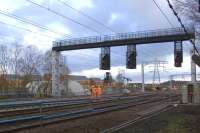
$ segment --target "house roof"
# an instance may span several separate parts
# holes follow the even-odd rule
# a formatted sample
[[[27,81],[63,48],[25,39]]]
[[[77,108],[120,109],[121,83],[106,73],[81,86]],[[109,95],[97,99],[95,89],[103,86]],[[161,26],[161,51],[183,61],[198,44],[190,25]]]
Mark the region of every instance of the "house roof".
[[[89,79],[85,76],[77,75],[69,75],[69,79],[79,81],[83,80],[87,80]]]
[[[5,75],[5,76],[7,80],[11,80],[22,79],[22,76],[14,74],[9,74]],[[35,80],[41,80],[41,75],[32,75],[32,79]]]

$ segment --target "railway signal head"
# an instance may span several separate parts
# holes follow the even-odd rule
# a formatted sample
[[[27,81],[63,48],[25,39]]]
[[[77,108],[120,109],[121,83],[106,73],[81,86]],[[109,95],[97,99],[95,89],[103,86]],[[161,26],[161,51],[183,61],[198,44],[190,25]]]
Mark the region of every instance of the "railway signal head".
[[[183,58],[183,52],[182,41],[176,41],[174,45],[174,57],[175,67],[181,67],[182,66]]]
[[[103,70],[110,70],[110,47],[105,47],[107,48],[103,48],[101,49],[100,60],[100,69]]]
[[[199,56],[195,54],[192,55],[192,61],[193,59],[194,63],[200,67],[200,56]]]
[[[129,69],[136,69],[137,63],[136,59],[137,55],[136,50],[136,45],[130,45],[128,46],[127,46],[126,61],[126,67]]]

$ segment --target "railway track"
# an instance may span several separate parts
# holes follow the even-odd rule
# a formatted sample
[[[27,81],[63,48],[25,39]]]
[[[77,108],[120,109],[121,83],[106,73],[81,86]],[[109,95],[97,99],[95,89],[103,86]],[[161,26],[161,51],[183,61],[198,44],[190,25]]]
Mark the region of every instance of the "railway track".
[[[46,102],[48,101],[42,102],[34,102],[22,104],[16,104],[18,105],[12,104],[6,105],[7,108],[8,106],[9,108],[7,109],[2,111],[1,109],[0,111],[0,118],[6,117],[8,118],[12,116],[20,115],[24,115],[36,113],[41,113],[41,109],[43,113],[51,111],[67,110],[68,109],[70,110],[78,108],[84,108],[97,105],[106,104],[110,104],[116,102],[129,100],[135,98],[136,98],[141,95],[137,95],[139,96],[132,96],[124,97],[126,96],[106,98],[98,99],[85,99],[69,101],[60,100],[58,101],[54,101]],[[153,95],[151,94],[146,94],[141,96],[146,97]],[[18,108],[12,109],[11,110],[10,107],[16,107]],[[4,104],[3,107],[6,107],[5,106]],[[0,107],[2,108],[1,104]],[[29,107],[26,107],[27,106]]]
[[[121,130],[131,126],[132,125],[133,125],[138,122],[151,118],[158,115],[163,112],[167,111],[174,108],[172,105],[168,105],[164,106],[164,107],[160,109],[155,111],[151,111],[142,115],[139,116],[132,120],[128,121],[125,122],[111,128],[106,129],[101,131],[100,133],[113,133],[120,132]]]
[[[50,112],[46,114],[44,114],[40,112],[42,114],[26,115],[22,116],[24,117],[17,117],[7,120],[0,120],[0,125],[6,125],[4,127],[0,126],[0,129],[4,129],[0,131],[0,133],[5,132],[14,132],[26,129],[28,129],[41,126],[60,122],[68,120],[74,119],[91,116],[113,111],[124,109],[135,106],[137,106],[154,102],[165,102],[169,101],[169,97],[165,95],[166,96],[145,95],[147,96],[129,97],[124,97],[121,99],[124,102],[119,102],[120,100],[116,101],[111,104],[101,103],[103,104],[99,106],[95,106],[85,109],[81,109],[73,111],[64,111],[64,110],[56,112]],[[10,124],[11,125],[15,123],[16,128],[10,128]],[[172,98],[177,100],[177,95]]]

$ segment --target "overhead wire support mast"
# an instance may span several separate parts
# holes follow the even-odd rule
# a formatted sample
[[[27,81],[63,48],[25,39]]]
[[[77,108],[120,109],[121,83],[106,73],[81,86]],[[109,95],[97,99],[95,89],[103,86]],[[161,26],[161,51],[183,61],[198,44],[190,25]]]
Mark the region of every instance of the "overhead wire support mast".
[[[173,6],[170,1],[171,0],[167,0],[169,6],[173,12],[176,17],[177,17],[178,21],[183,29],[184,29],[185,33],[188,34],[188,32],[186,28],[182,22],[181,18],[179,17],[177,12],[175,10]],[[200,56],[200,54],[195,45],[194,41],[192,40],[189,41],[192,43],[195,50],[198,55]],[[199,12],[200,10],[200,0],[199,1]]]

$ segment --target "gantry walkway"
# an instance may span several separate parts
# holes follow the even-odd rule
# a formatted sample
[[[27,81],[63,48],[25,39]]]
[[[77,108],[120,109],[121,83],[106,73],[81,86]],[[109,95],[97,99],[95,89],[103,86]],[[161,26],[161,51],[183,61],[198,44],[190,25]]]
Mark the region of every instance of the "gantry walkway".
[[[141,44],[158,43],[165,42],[182,41],[189,40],[195,38],[194,31],[193,29],[187,29],[187,34],[183,29],[178,27],[178,28],[163,29],[153,30],[135,32],[125,33],[120,33],[111,35],[95,36],[81,38],[77,38],[65,40],[58,41],[54,41],[52,50],[57,51],[64,51],[71,50],[86,49],[93,48],[108,47],[119,46],[137,44]]]

